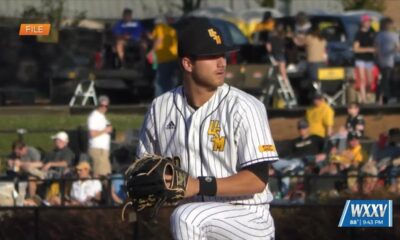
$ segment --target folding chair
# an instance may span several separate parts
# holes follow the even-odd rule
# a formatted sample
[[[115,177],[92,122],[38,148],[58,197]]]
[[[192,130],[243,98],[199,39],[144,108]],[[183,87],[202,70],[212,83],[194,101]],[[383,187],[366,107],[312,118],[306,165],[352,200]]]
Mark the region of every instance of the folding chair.
[[[346,77],[346,72],[344,68],[340,67],[326,67],[324,68],[319,68],[318,73],[318,81],[314,82],[313,85],[317,92],[322,94],[327,101],[331,106],[346,105],[346,91],[349,84]]]

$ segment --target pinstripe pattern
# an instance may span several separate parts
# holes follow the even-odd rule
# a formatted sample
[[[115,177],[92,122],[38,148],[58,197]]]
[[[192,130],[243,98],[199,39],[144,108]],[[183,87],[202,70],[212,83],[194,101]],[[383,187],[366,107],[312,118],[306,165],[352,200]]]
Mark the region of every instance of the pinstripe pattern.
[[[182,168],[193,177],[204,176],[227,177],[235,174],[244,167],[263,161],[276,161],[278,158],[270,132],[265,106],[255,98],[237,89],[225,84],[202,106],[195,111],[187,103],[181,86],[155,99],[152,104],[146,116],[140,135],[137,157],[141,157],[146,153],[153,153],[165,156],[180,156]],[[181,205],[172,216],[174,226],[178,229],[182,229],[187,236],[178,236],[178,231],[174,229],[176,239],[224,239],[224,236],[228,239],[266,239],[274,233],[273,221],[269,214],[268,203],[273,199],[268,187],[261,193],[247,196],[235,197],[213,197],[197,196],[187,201],[195,202],[208,201],[197,205],[193,203]],[[222,218],[210,218],[210,214]],[[256,215],[266,209],[262,216]]]
[[[175,239],[189,239],[193,240],[202,239],[241,239],[245,240],[252,239],[261,239],[266,240],[274,238],[274,223],[267,206],[261,206],[257,207],[252,210],[250,206],[240,205],[232,205],[228,203],[214,202],[198,202],[194,203],[188,203],[177,207],[171,216],[171,223],[172,233]]]

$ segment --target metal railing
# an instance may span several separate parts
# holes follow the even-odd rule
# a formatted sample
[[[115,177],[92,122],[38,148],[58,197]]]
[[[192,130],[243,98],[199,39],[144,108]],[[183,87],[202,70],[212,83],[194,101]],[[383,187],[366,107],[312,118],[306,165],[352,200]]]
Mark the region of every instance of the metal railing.
[[[285,201],[278,198],[282,190],[282,180],[289,179],[292,185],[300,184],[302,186],[300,190],[304,193],[304,197],[300,204],[327,204],[326,200],[330,200],[325,198],[321,200],[318,194],[334,190],[338,192],[346,188],[347,180],[350,178],[356,179],[360,196],[366,196],[363,190],[363,178],[371,178],[371,176],[355,175],[345,176],[341,175],[337,176],[323,176],[306,174],[302,175],[294,175],[272,176],[269,179],[269,188],[273,194],[277,201],[271,202],[284,205],[298,203],[298,202]],[[73,182],[80,180],[75,177],[39,180],[37,179],[22,179],[17,177],[11,178],[4,177],[0,179],[0,186],[4,186],[8,182],[8,196],[6,191],[2,191],[2,196],[11,198],[13,203],[7,206],[20,207],[24,207],[23,201],[26,195],[26,188],[29,181],[37,182],[41,189],[43,200],[39,205],[43,205],[47,204],[46,199],[46,194],[50,188],[51,184],[57,183],[59,187],[58,194],[61,200],[61,207],[67,207],[66,201],[70,198],[70,190]],[[116,174],[112,176],[100,178],[89,178],[99,180],[102,184],[102,199],[94,205],[103,206],[118,206],[119,204],[114,202],[112,198],[112,191],[118,190],[125,192],[124,187],[124,179],[122,174]],[[389,182],[397,176],[381,175],[373,178],[378,178],[380,182],[391,183]],[[114,183],[118,189],[113,189]]]

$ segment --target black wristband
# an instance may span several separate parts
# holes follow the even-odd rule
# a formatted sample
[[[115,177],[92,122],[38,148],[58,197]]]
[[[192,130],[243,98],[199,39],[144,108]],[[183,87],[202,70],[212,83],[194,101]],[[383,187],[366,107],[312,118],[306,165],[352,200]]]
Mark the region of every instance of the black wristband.
[[[200,176],[202,177],[198,177],[199,181],[199,191],[198,195],[211,196],[215,196],[217,192],[217,185],[216,178],[214,177],[206,176],[208,177],[204,177]]]

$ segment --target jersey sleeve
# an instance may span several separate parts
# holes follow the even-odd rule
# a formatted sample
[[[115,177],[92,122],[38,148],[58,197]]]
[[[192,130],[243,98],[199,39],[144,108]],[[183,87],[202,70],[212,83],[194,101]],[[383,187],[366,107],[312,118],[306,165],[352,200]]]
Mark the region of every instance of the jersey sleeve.
[[[143,155],[147,153],[150,154],[160,154],[159,148],[157,144],[156,129],[154,110],[154,105],[153,103],[151,107],[148,111],[145,117],[144,122],[141,129],[139,137],[139,141],[136,154],[136,157],[139,158],[143,157]]]
[[[239,111],[237,114],[239,117],[237,147],[238,161],[240,169],[259,162],[270,161],[274,161],[278,160],[278,155],[270,131],[267,115],[265,108],[261,103],[255,102],[255,105],[252,103],[246,106],[239,107]]]

